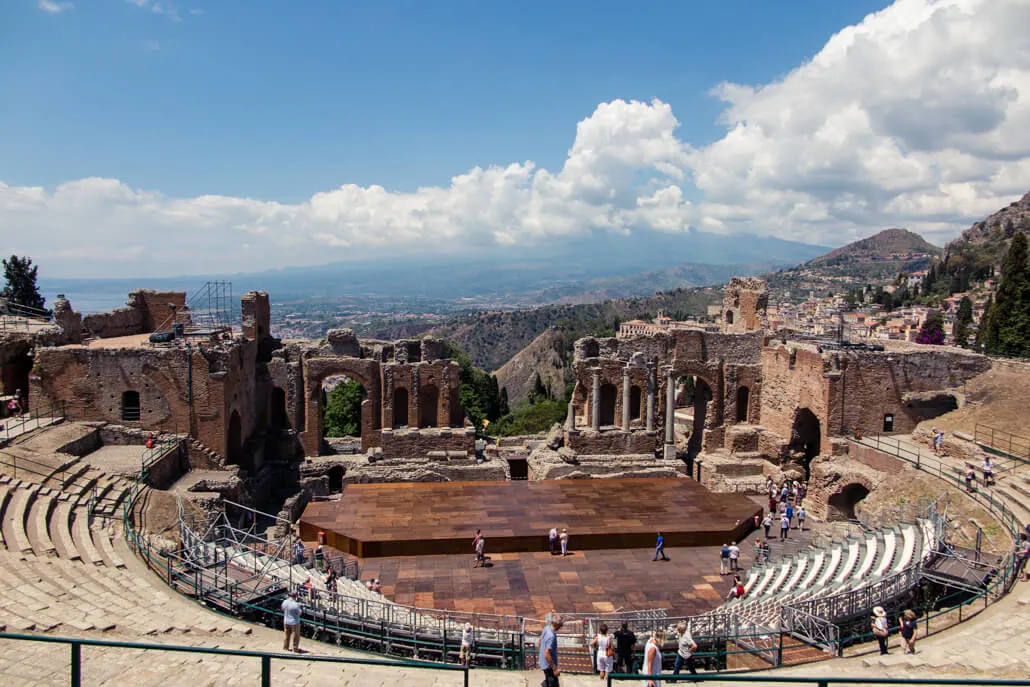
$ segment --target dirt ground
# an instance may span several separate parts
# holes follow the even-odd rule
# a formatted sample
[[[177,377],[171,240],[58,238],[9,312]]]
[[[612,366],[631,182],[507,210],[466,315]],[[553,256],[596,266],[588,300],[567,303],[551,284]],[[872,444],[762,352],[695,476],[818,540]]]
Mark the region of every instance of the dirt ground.
[[[931,426],[939,427],[949,434],[959,430],[973,436],[977,424],[987,425],[996,429],[1030,438],[1030,415],[1027,411],[1026,391],[1030,386],[1030,362],[1016,361],[996,361],[990,370],[957,389],[965,395],[965,404],[961,408],[920,424],[919,430],[927,429]]]
[[[982,527],[984,532],[983,549],[989,552],[1003,554],[1010,550],[1012,543],[1002,527],[981,507],[958,488],[942,488],[942,480],[909,467],[895,478],[885,481],[856,506],[857,512],[875,514],[901,505],[918,503],[920,499],[932,500],[936,498],[946,498],[948,516],[951,527],[947,540],[958,546],[971,547],[975,545],[977,527]]]

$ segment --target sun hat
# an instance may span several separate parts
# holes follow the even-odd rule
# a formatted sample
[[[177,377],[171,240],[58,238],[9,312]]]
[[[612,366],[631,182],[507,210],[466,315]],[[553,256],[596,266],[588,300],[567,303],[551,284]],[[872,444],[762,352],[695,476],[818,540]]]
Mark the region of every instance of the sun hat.
[[[877,617],[885,617],[886,613],[882,606],[876,606],[873,610],[873,615]]]

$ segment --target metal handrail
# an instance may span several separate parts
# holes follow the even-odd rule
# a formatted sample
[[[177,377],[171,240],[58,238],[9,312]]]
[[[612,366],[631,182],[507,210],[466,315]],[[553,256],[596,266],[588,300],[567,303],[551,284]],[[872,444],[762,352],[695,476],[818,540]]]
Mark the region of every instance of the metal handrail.
[[[1030,437],[1022,436],[984,424],[977,423],[974,427],[974,442],[983,447],[1003,453],[1022,464],[1030,463]]]
[[[245,650],[176,645],[156,644],[73,638],[0,632],[0,640],[12,640],[63,644],[71,646],[70,687],[81,687],[82,681],[81,648],[86,646],[180,653],[240,657],[261,659],[261,687],[271,687],[271,660],[304,661],[314,663],[324,663],[395,668],[410,668],[463,673],[463,686],[469,687],[469,668],[462,665],[451,665],[419,661],[403,660],[396,661],[343,657],[302,655]]]
[[[34,429],[38,429],[44,420],[55,422],[59,419],[66,419],[65,402],[51,402],[39,407],[35,404],[30,407],[27,413],[0,420],[0,431],[2,431],[2,439],[6,441],[12,439],[12,433],[16,437],[29,431],[28,426],[35,421]]]
[[[978,686],[995,687],[1030,687],[1030,680],[987,679],[980,677],[973,679],[947,678],[915,678],[909,677],[897,678],[855,677],[807,677],[784,675],[769,676],[757,675],[750,673],[741,675],[723,674],[714,675],[700,673],[696,675],[689,674],[676,676],[668,674],[633,674],[613,673],[608,675],[607,682],[608,687],[614,682],[651,680],[666,682],[707,682],[711,681],[726,682],[814,685],[821,687],[840,684],[855,685],[940,685],[968,687]]]

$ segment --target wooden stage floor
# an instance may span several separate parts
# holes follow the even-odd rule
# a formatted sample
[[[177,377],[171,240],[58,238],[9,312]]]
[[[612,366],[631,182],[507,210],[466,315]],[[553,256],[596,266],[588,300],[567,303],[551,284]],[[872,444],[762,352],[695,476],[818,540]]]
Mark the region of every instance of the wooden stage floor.
[[[417,556],[469,553],[476,528],[482,529],[490,553],[540,552],[545,550],[549,528],[569,528],[571,549],[581,551],[609,549],[653,548],[657,530],[663,531],[667,547],[717,546],[732,540],[742,540],[753,528],[752,519],[762,508],[743,495],[711,493],[693,480],[668,478],[635,478],[496,482],[402,483],[345,485],[340,500],[310,503],[300,518],[301,537],[313,541],[319,532],[325,532],[328,545],[365,559],[383,556]]]

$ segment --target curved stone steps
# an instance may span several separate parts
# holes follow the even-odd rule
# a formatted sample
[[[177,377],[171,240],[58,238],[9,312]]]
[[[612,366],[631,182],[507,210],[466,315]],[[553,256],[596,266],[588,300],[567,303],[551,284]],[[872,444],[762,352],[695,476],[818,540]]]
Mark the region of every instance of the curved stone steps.
[[[2,525],[5,540],[8,546],[8,550],[22,554],[33,553],[25,525],[29,507],[35,494],[31,489],[19,486],[12,491],[10,503],[5,511]]]
[[[56,503],[56,497],[50,494],[43,494],[43,488],[37,494],[29,510],[27,531],[32,550],[37,556],[45,556],[56,555],[56,548],[48,532],[50,515]]]
[[[2,522],[11,498],[11,491],[7,483],[0,485],[0,524]],[[1,543],[6,550],[7,547],[7,540],[5,535],[3,534],[2,527],[0,527],[0,545]]]
[[[80,556],[73,538],[71,530],[72,506],[69,501],[59,501],[51,513],[49,524],[49,530],[60,558],[68,560],[80,560]]]
[[[75,508],[72,513],[72,537],[80,558],[83,562],[95,565],[101,565],[105,562],[93,543],[86,508]]]
[[[124,562],[114,549],[112,542],[112,538],[120,536],[120,528],[114,528],[113,525],[100,524],[96,522],[91,526],[92,538],[95,546],[100,553],[106,566],[118,569],[124,569],[126,566]]]

